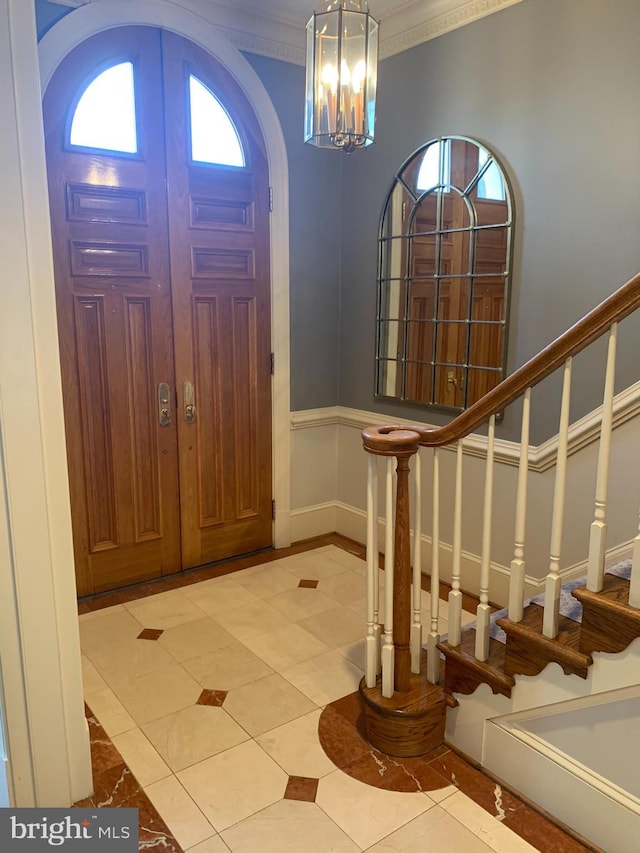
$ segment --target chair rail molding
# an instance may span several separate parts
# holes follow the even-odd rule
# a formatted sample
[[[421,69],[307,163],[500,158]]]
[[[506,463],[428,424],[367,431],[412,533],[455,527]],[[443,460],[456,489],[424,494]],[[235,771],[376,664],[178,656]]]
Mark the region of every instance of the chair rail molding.
[[[341,425],[362,429],[368,426],[382,426],[393,421],[393,416],[338,406],[291,412],[291,429],[295,430],[318,426]],[[602,405],[575,421],[569,428],[568,455],[572,455],[598,440],[602,421]],[[640,414],[640,380],[621,392],[614,397],[613,412],[613,430]],[[556,433],[540,445],[529,445],[529,470],[541,473],[553,468],[556,463],[559,437]],[[520,459],[520,443],[503,439],[495,439],[495,462],[517,467]],[[480,458],[487,458],[487,437],[473,432],[464,439],[464,454]],[[410,426],[426,426],[430,429],[436,427],[416,421],[401,418],[397,421]],[[442,447],[448,451],[455,451],[455,445]]]

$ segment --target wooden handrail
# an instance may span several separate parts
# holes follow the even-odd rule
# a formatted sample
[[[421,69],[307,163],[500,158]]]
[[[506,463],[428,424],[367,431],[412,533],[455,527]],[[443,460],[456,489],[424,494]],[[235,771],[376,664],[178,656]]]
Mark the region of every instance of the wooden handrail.
[[[393,429],[412,431],[418,434],[420,445],[432,447],[447,445],[467,436],[494,414],[498,413],[524,393],[527,388],[535,386],[562,365],[568,357],[576,355],[608,330],[613,323],[621,321],[640,307],[640,274],[637,274],[579,321],[479,400],[446,425],[436,428],[429,428],[408,426],[368,428],[363,432],[364,445],[368,451],[385,455],[388,451],[382,448],[392,444]]]

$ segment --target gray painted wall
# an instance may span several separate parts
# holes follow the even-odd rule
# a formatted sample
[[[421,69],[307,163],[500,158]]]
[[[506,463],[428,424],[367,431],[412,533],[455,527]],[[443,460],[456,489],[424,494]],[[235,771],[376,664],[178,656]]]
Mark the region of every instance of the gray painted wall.
[[[640,2],[632,0],[527,0],[380,63],[376,145],[351,155],[320,151],[302,144],[304,69],[282,62],[247,54],[275,105],[284,133],[289,157],[291,234],[291,397],[294,410],[341,404],[439,424],[451,417],[422,408],[374,400],[373,394],[376,243],[381,206],[395,171],[419,145],[439,134],[463,134],[481,139],[498,154],[511,177],[516,197],[516,242],[508,364],[509,372],[522,364],[640,269],[640,155],[640,111],[636,95],[640,73],[636,38],[640,28]],[[604,366],[594,352],[577,358],[571,413],[573,420],[600,404]],[[559,382],[551,377],[534,394],[532,441],[539,443],[557,431]],[[636,381],[640,319],[625,322],[620,347],[618,389]],[[507,412],[498,432],[504,438],[518,438],[518,410]],[[62,7],[36,0],[40,22]]]
[[[291,401],[292,411],[337,405],[340,364],[339,335],[341,263],[341,222],[339,214],[343,162],[339,152],[317,150],[303,143],[305,75],[304,68],[279,61],[248,54],[247,58],[262,81],[276,109],[286,142],[289,172],[290,223]]]
[[[640,55],[634,45],[640,28],[640,2],[628,0],[525,0],[514,6],[384,61],[380,68],[376,145],[348,158],[343,173],[343,230],[341,359],[339,404],[442,424],[450,417],[423,409],[373,400],[376,237],[380,211],[394,172],[414,149],[439,134],[463,134],[483,140],[501,157],[515,187],[517,219],[515,268],[509,341],[509,371],[522,364],[640,269],[640,155],[640,110],[637,105]],[[603,364],[586,354],[577,358],[571,413],[573,420],[601,403]],[[533,440],[537,443],[558,431],[558,383],[548,379],[534,396]],[[621,349],[618,387],[624,387],[638,379],[639,322],[626,321]],[[508,412],[498,433],[507,438],[518,438],[517,414]]]

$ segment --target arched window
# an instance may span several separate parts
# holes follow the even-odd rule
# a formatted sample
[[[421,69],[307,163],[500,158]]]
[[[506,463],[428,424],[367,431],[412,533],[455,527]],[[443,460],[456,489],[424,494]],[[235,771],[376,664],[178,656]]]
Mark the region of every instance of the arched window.
[[[69,141],[72,146],[97,149],[131,154],[138,152],[134,82],[134,70],[132,62],[123,62],[108,68],[96,76],[85,89],[78,102],[72,118]]]
[[[209,89],[196,76],[190,75],[189,81],[190,101],[191,157],[194,162],[241,167],[245,167],[245,158],[238,133],[228,114],[222,105]]]
[[[506,326],[508,313],[512,247],[512,200],[504,171],[493,153],[473,139],[451,136],[432,140],[411,155],[398,172],[386,200],[381,221],[379,258],[376,363],[376,395],[439,407],[462,410],[479,399],[503,379],[506,361]]]

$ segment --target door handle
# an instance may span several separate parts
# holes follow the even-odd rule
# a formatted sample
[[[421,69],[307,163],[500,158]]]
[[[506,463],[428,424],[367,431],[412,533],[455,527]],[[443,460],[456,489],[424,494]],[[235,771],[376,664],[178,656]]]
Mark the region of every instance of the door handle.
[[[184,381],[183,387],[184,419],[186,423],[190,424],[195,422],[196,418],[196,411],[193,382],[188,381]]]
[[[457,381],[453,370],[449,370],[447,374],[447,385],[451,385],[455,387],[457,387]]]
[[[170,395],[169,385],[162,382],[158,384],[157,392],[158,412],[158,417],[159,425],[163,427],[168,426],[171,422]]]

